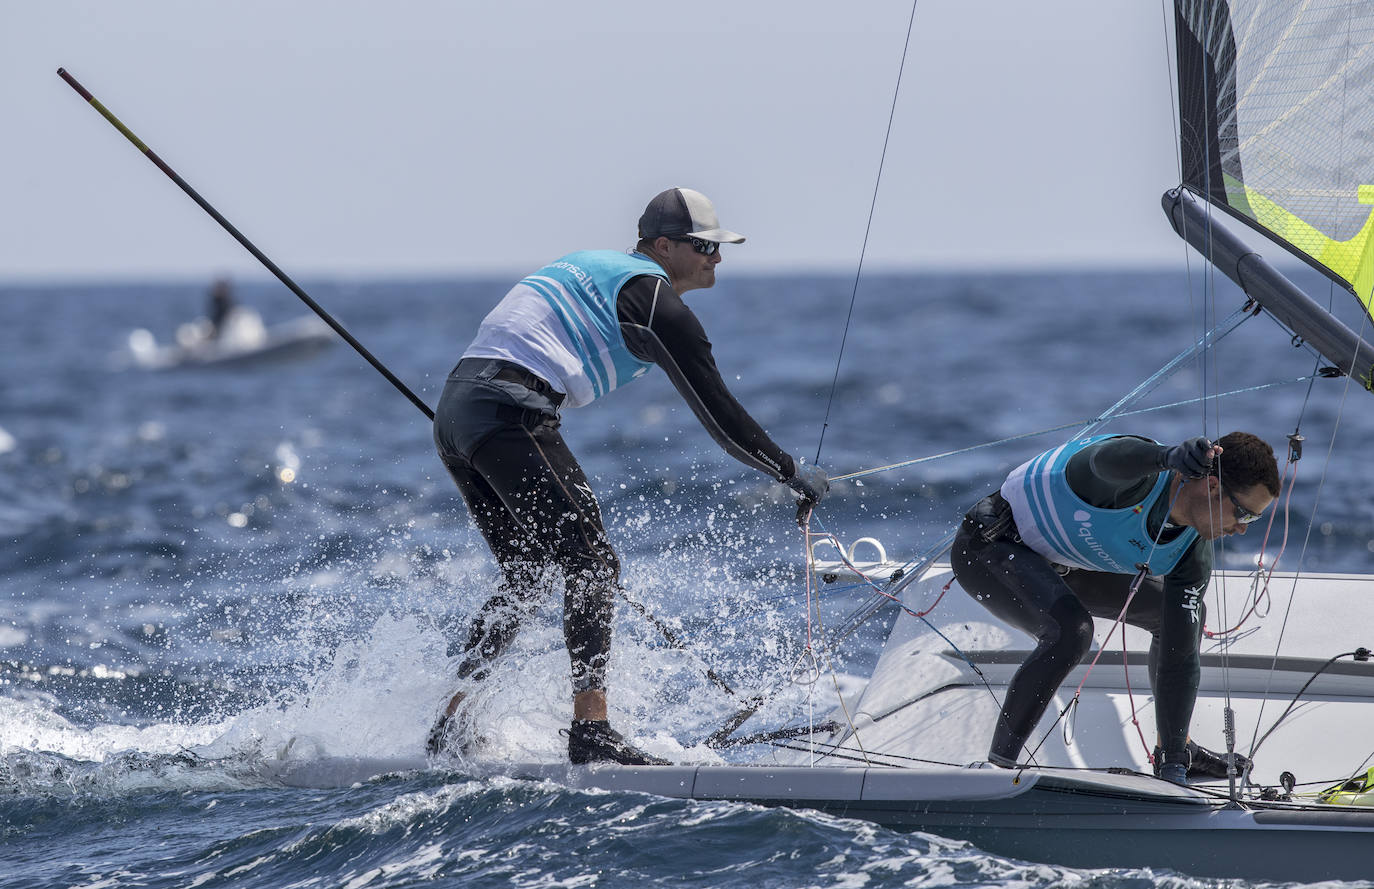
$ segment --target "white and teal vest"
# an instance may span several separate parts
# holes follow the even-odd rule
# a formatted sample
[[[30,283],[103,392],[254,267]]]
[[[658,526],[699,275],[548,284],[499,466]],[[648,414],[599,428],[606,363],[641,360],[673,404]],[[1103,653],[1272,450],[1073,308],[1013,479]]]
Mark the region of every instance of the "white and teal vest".
[[[1198,536],[1190,527],[1173,540],[1156,546],[1146,524],[1151,510],[1160,498],[1167,495],[1171,473],[1161,470],[1153,488],[1140,503],[1127,508],[1109,509],[1090,505],[1071,490],[1064,473],[1071,457],[1086,447],[1117,436],[1101,435],[1073,441],[1036,457],[1014,470],[1002,485],[1001,494],[1010,504],[1019,535],[1025,544],[1051,562],[1085,570],[1134,575],[1138,564],[1148,561],[1150,574],[1162,575],[1172,571]]]
[[[475,338],[461,357],[498,358],[513,362],[540,376],[566,395],[565,406],[574,407],[585,405],[644,373],[653,365],[634,356],[624,342],[617,317],[616,299],[621,288],[633,277],[648,275],[669,281],[663,268],[645,256],[606,250],[576,252],[563,257],[519,281],[484,319]]]

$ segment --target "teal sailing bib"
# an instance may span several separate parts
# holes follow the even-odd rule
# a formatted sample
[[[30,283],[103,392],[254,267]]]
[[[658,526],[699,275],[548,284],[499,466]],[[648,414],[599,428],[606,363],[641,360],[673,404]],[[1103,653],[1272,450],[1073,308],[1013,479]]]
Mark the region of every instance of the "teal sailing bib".
[[[1190,527],[1171,541],[1154,546],[1147,524],[1152,507],[1168,492],[1171,473],[1161,471],[1148,495],[1137,505],[1118,509],[1097,508],[1078,497],[1070,487],[1064,474],[1070,458],[1088,446],[1119,436],[1101,435],[1070,442],[1036,457],[1014,470],[1001,487],[1002,496],[1010,503],[1021,541],[1051,562],[1085,570],[1134,575],[1139,564],[1148,562],[1150,574],[1165,575],[1174,568],[1197,538],[1197,532]]]
[[[625,345],[616,311],[616,298],[621,288],[633,277],[651,275],[667,281],[667,275],[661,266],[644,256],[613,251],[581,251],[564,256],[523,279],[520,283],[538,293],[551,307],[582,366],[583,374],[591,386],[593,398],[599,398],[626,382],[645,373],[653,364],[636,358]]]

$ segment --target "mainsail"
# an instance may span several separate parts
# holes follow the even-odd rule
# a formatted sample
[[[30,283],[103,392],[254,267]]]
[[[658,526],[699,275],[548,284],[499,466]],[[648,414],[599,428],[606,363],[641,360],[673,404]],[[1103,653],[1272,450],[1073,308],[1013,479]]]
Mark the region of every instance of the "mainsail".
[[[1268,236],[1346,289],[1374,316],[1374,4],[1368,0],[1176,0],[1176,21],[1182,186],[1215,207]],[[1368,388],[1374,387],[1370,346],[1309,300],[1310,306],[1288,292],[1277,309],[1255,292],[1259,278],[1279,277],[1268,288],[1298,290],[1261,261],[1266,270],[1230,267],[1256,257],[1238,242],[1215,258],[1210,220],[1182,195],[1166,195],[1165,204],[1178,231],[1283,322]]]
[[[1356,294],[1369,311],[1374,290],[1374,5],[1367,0],[1179,0],[1176,10],[1183,185],[1275,239]]]

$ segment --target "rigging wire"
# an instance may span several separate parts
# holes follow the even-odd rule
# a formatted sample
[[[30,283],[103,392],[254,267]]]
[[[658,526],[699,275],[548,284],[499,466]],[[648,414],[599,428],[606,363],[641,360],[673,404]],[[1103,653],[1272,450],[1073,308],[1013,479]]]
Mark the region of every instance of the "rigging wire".
[[[1298,559],[1298,570],[1293,574],[1287,603],[1276,641],[1265,692],[1260,704],[1252,737],[1252,756],[1268,696],[1278,664],[1279,654],[1291,615],[1297,592],[1297,584],[1301,575],[1315,522],[1336,442],[1353,377],[1346,374],[1346,380],[1333,425],[1326,456],[1308,517],[1308,525]],[[1360,334],[1362,338],[1367,322],[1361,325]]]
[[[851,325],[874,215],[887,153],[890,142],[905,64],[908,56],[918,0],[912,0],[910,13],[886,128],[857,267],[825,412],[821,426],[814,464],[819,465],[825,435],[838,386],[838,378],[849,330]],[[810,537],[808,527],[812,509],[806,509],[805,516],[801,521],[804,542],[807,547],[807,651],[811,652],[811,595],[809,561]],[[736,713],[728,725],[711,737],[720,741],[724,740],[722,733],[727,734],[756,712],[758,705]],[[841,696],[840,702],[848,720],[848,713]]]
[[[902,78],[909,50],[918,0],[913,0],[902,54],[893,94],[886,131],[872,194],[869,211],[846,318],[827,404],[818,440],[815,463],[819,465],[824,438],[838,385],[838,378],[848,334],[851,324],[860,280],[878,197],[884,165],[893,127]]]
[[[1289,457],[1280,478],[1280,491],[1285,493],[1283,505],[1269,514],[1257,559],[1257,569],[1251,574],[1250,589],[1246,599],[1245,613],[1230,628],[1219,630],[1210,630],[1204,625],[1202,632],[1204,638],[1225,641],[1239,641],[1239,637],[1235,635],[1253,615],[1263,619],[1269,612],[1267,605],[1263,612],[1258,611],[1264,601],[1270,600],[1269,584],[1286,548],[1289,533],[1291,496],[1297,477],[1297,461],[1294,448],[1290,448]],[[1265,571],[1264,557],[1276,518],[1281,511],[1284,519],[1283,534],[1279,548]],[[1222,620],[1222,627],[1230,621]],[[1291,467],[1293,477],[1288,476]]]
[[[1054,727],[1077,709],[1083,688],[1119,626],[1125,646],[1125,618],[1131,604],[1149,573],[1149,562],[1155,553],[1168,522],[1162,520],[1159,528],[1151,541],[1151,545],[1130,584],[1126,598],[1119,613],[1084,673],[1069,702],[1060,712],[1051,726],[1032,750],[1027,755],[1032,759],[1053,733]],[[1166,517],[1170,514],[1189,480],[1180,476],[1179,483],[1164,513]],[[1127,667],[1123,655],[1123,670]],[[1134,718],[1134,704],[1131,711]]]
[[[982,449],[1040,436],[1077,427],[1093,428],[1109,421],[1195,404],[1203,399],[1193,398],[1145,408],[1116,413],[1110,416],[1092,420],[1077,420],[1055,426],[964,447],[957,449],[837,476],[831,476],[830,481],[859,479],[885,472],[921,464]],[[1309,381],[1310,377],[1306,376],[1240,388],[1211,397],[1223,398],[1252,393]],[[1084,433],[1075,433],[1071,438],[1080,438]]]
[[[863,744],[858,728],[855,724],[854,717],[850,712],[839,685],[838,674],[831,657],[832,646],[827,645],[821,650],[834,688],[835,694],[845,718],[845,722],[849,729],[849,737],[852,737],[866,763],[868,762],[868,753]],[[823,635],[825,631],[820,619],[820,602],[818,596],[816,606],[816,619],[818,631]]]
[[[1302,549],[1298,561],[1299,569],[1294,573],[1287,604],[1276,642],[1265,691],[1258,711],[1252,736],[1251,757],[1260,743],[1274,730],[1292,708],[1293,703],[1261,739],[1256,740],[1277,665],[1280,650],[1296,596],[1297,582],[1302,570],[1332,454],[1355,370],[1353,365],[1346,377],[1335,421],[1333,425],[1326,458],[1315,494]],[[1348,79],[1342,79],[1339,136],[1336,141],[1337,155],[1336,170],[1343,170],[1345,149],[1348,143],[1349,104],[1348,99]],[[1359,337],[1363,339],[1370,317],[1367,306],[1366,311],[1362,311]],[[1328,312],[1334,308],[1334,287],[1328,278]],[[1346,41],[1348,50],[1350,43],[1351,16],[1346,17]],[[1297,422],[1299,428],[1308,403],[1305,399]]]
[[[1370,649],[1361,647],[1353,651],[1341,653],[1331,657],[1318,668],[1307,680],[1294,696],[1283,713],[1277,718],[1264,735],[1252,744],[1251,751],[1252,759],[1262,744],[1283,722],[1297,705],[1311,684],[1340,659],[1350,657],[1356,661],[1365,662],[1369,661],[1372,655]]]
[[[822,642],[825,646],[836,647],[856,631],[886,604],[893,603],[911,616],[921,620],[947,643],[955,653],[981,677],[984,685],[996,699],[995,693],[977,666],[934,626],[925,617],[934,606],[921,612],[914,611],[903,603],[897,594],[909,584],[920,578],[934,561],[947,550],[953,539],[954,531],[950,532],[928,550],[904,565],[890,576],[886,587],[881,586],[844,558],[844,549],[835,535],[825,530],[819,519],[812,514],[808,519],[820,525],[824,533],[820,536],[827,538],[835,545],[847,567],[864,582],[855,586],[870,586],[875,593],[840,623],[831,638]],[[928,461],[1006,442],[1076,426],[1085,421],[1076,421],[1057,427],[928,457],[854,474],[844,478],[852,478],[902,466]],[[1115,411],[1118,407],[1131,401],[1132,397],[1128,396],[1090,422],[1096,424],[1120,417],[1149,412],[1194,403],[1196,399],[1132,411]],[[745,720],[738,717],[751,715],[765,702],[775,697],[785,684],[748,701],[749,706],[727,723],[732,731]],[[1299,378],[1291,381],[1282,381],[1234,391],[1223,395],[1233,395],[1303,381],[1307,378]],[[806,594],[808,598],[807,613],[811,614],[811,548],[808,544]],[[1227,319],[1227,323],[1237,318],[1236,324],[1212,340],[1218,341],[1251,315],[1242,310]],[[1141,397],[1151,391],[1143,384],[1135,389],[1135,397]],[[719,732],[712,736],[714,743],[721,743],[729,732]],[[1186,352],[1173,360],[1172,365],[1181,362],[1188,353]],[[1216,333],[1215,329],[1199,342],[1203,342]],[[810,627],[808,622],[808,648],[811,644]],[[1161,371],[1152,376],[1150,381],[1160,376]]]
[[[1163,46],[1165,54],[1165,63],[1164,68],[1168,82],[1167,94],[1170,100],[1173,129],[1176,166],[1179,179],[1182,182],[1182,144],[1179,133],[1179,109],[1177,103],[1178,90],[1175,78],[1175,73],[1169,51],[1169,41],[1171,18],[1172,0],[1161,0],[1161,11],[1163,18]]]

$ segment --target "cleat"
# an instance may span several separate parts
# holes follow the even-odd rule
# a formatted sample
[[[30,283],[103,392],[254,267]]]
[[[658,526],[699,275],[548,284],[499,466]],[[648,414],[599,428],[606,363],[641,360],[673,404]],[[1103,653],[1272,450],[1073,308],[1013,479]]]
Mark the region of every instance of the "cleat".
[[[572,764],[583,764],[595,762],[612,762],[625,765],[672,765],[670,761],[655,757],[636,748],[610,726],[607,720],[580,720],[574,719],[568,732],[568,757]]]

